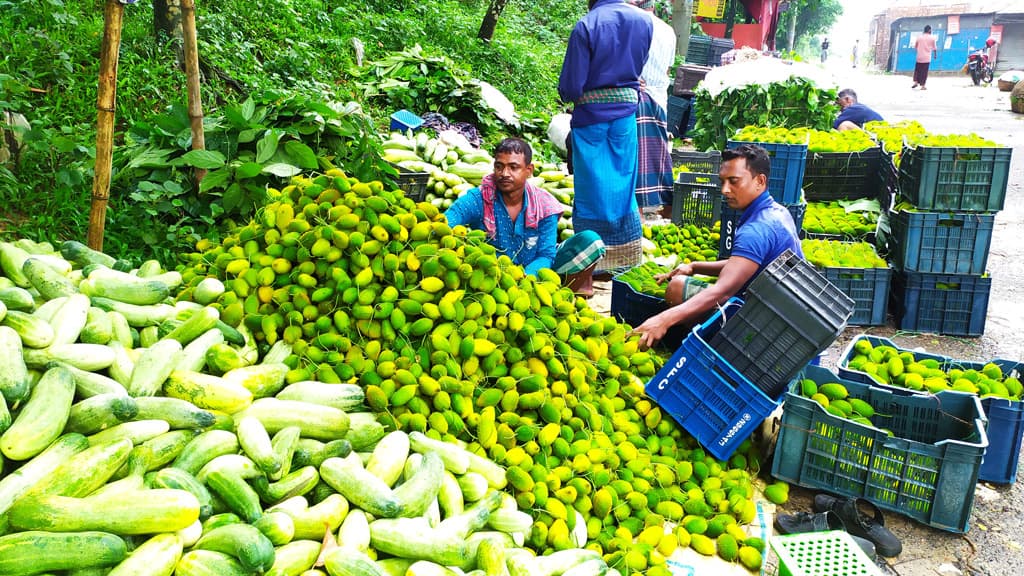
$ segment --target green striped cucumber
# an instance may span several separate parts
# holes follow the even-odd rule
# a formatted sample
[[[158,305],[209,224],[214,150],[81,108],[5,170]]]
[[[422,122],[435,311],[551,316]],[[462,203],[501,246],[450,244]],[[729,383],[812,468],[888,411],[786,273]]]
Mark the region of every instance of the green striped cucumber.
[[[21,409],[11,426],[0,437],[0,451],[7,457],[13,460],[26,460],[37,455],[59,437],[67,422],[74,396],[75,386],[71,373],[63,367],[57,366],[48,370],[32,390],[29,399]]]
[[[0,392],[11,406],[15,406],[29,395],[29,380],[28,369],[24,362],[23,355],[23,348],[21,338],[15,330],[7,326],[0,326],[0,358],[4,359],[0,364]]]
[[[248,576],[251,572],[243,567],[234,557],[224,553],[208,550],[191,550],[183,555],[176,565],[175,576]]]
[[[134,420],[116,425],[88,436],[89,443],[93,445],[123,438],[128,438],[137,446],[169,431],[169,426],[165,420]]]
[[[288,426],[276,432],[271,440],[271,445],[277,460],[282,466],[276,473],[267,475],[270,481],[277,481],[292,470],[292,462],[294,453],[299,440],[301,436],[301,429],[295,426]]]
[[[28,490],[55,471],[59,466],[72,457],[88,448],[89,444],[85,436],[75,433],[69,433],[58,438],[41,453],[34,458],[12,472],[0,479],[0,516],[4,515],[15,501],[25,494]]]
[[[8,310],[2,321],[2,325],[13,329],[19,336],[25,349],[38,348],[44,348],[52,344],[55,336],[53,328],[47,320],[36,315],[14,310]]]
[[[193,439],[182,451],[171,465],[194,475],[208,463],[218,456],[237,453],[239,445],[236,435],[231,432],[223,430],[208,430]]]
[[[64,275],[39,258],[30,257],[23,262],[22,271],[31,284],[40,294],[46,300],[79,293],[78,288]]]
[[[94,531],[67,531],[63,532],[35,531],[25,531],[0,536],[0,574],[7,576],[26,576],[45,572],[112,565],[121,562],[127,555],[126,543],[119,537],[109,533]]]
[[[68,459],[29,490],[26,495],[53,495],[79,497],[88,496],[105,484],[127,460],[132,448],[130,440],[123,439],[93,446]]]
[[[152,489],[110,497],[98,497],[78,498],[51,495],[23,497],[10,508],[9,515],[11,526],[22,530],[77,531],[99,530],[121,535],[149,534],[182,530],[198,519],[200,505],[192,494],[184,490],[162,489]]]
[[[195,496],[200,505],[199,519],[204,520],[212,515],[212,498],[208,489],[191,474],[179,468],[167,467],[157,471],[152,478],[152,487],[161,488],[186,490]]]
[[[138,409],[137,419],[160,419],[166,421],[172,429],[203,429],[212,426],[215,421],[215,417],[211,412],[199,408],[190,402],[175,398],[151,396],[141,396],[135,399]]]
[[[133,396],[153,396],[157,394],[177,363],[178,357],[182,351],[182,344],[176,340],[168,339],[159,341],[143,351],[133,369],[131,380],[127,386],[129,394]]]
[[[216,328],[212,328],[195,338],[184,347],[177,364],[175,370],[193,371],[196,372],[202,371],[206,363],[206,357],[207,351],[216,345],[224,343],[224,337],[222,332]]]
[[[50,322],[55,335],[51,345],[71,344],[77,342],[82,331],[86,325],[91,304],[88,297],[82,294],[70,294],[64,303],[54,314]]]
[[[251,572],[263,572],[272,568],[275,556],[274,546],[269,539],[265,536],[254,526],[242,523],[223,525],[204,533],[193,547],[195,549],[216,551],[231,555],[237,559],[243,568]]]
[[[289,426],[296,426],[300,428],[304,437],[327,441],[344,438],[349,429],[349,415],[338,409],[300,401],[282,400],[268,397],[254,400],[251,405],[235,416],[236,420],[241,417],[252,416],[258,419],[271,434]]]
[[[294,540],[275,549],[275,559],[273,567],[267,572],[265,576],[296,576],[313,567],[321,550],[321,542],[310,540]]]
[[[270,483],[264,475],[253,479],[252,483],[261,500],[269,504],[274,504],[292,497],[304,495],[314,489],[320,479],[317,469],[312,466],[307,466],[291,472],[276,482]]]
[[[209,472],[205,479],[206,483],[210,490],[221,498],[231,511],[237,514],[247,522],[252,523],[259,519],[262,513],[259,497],[252,487],[239,475],[231,471],[221,469],[217,469]]]
[[[280,546],[288,543],[293,540],[295,527],[291,516],[284,512],[278,511],[267,511],[253,525],[258,529],[276,546]]]
[[[72,405],[70,411],[65,430],[69,432],[76,432],[88,435],[135,418],[139,411],[135,400],[129,396],[116,393],[108,393],[88,397]]]
[[[134,549],[126,559],[111,569],[107,576],[171,576],[183,552],[183,544],[178,535],[170,533],[162,533],[154,536]]]
[[[310,381],[299,381],[286,386],[275,396],[279,399],[286,400],[299,400],[336,408],[348,412],[364,404],[365,397],[362,386],[354,384],[333,384]]]

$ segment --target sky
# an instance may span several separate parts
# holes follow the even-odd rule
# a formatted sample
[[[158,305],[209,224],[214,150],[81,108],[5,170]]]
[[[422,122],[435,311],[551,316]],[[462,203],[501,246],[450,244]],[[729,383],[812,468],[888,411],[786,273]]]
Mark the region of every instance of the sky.
[[[858,0],[854,1],[842,0],[843,12],[829,33],[831,47],[834,54],[849,54],[855,40],[860,39],[861,53],[864,53],[863,47],[870,44],[868,31],[873,16],[884,11],[889,2],[885,0]]]

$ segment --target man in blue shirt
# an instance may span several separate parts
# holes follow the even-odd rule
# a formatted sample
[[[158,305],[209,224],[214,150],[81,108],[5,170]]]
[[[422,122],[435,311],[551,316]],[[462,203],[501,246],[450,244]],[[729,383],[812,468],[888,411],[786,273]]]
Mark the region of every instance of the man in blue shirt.
[[[515,263],[523,266],[525,273],[535,275],[541,268],[549,268],[565,276],[565,284],[581,295],[590,296],[593,292],[589,274],[585,279],[580,277],[584,271],[591,271],[604,253],[604,247],[596,233],[577,233],[561,245],[557,244],[557,222],[567,208],[556,200],[551,194],[527,181],[533,175],[532,150],[527,142],[517,138],[507,138],[498,144],[494,153],[494,172],[486,176],[479,187],[470,189],[450,206],[445,213],[450,227],[462,225],[472,229],[486,230],[489,243]]]
[[[788,249],[803,258],[797,231],[791,215],[787,209],[774,201],[767,190],[770,167],[770,158],[764,148],[751,144],[743,144],[737,148],[724,150],[719,175],[722,185],[723,200],[730,208],[742,210],[735,237],[733,250],[729,259],[710,262],[683,263],[658,280],[670,282],[666,290],[666,299],[672,307],[648,319],[633,331],[641,336],[640,343],[643,348],[653,346],[673,325],[682,324],[691,326],[702,320],[731,297],[742,296],[753,279],[773,261]],[[693,283],[693,274],[718,277],[715,283],[702,289],[699,283]]]
[[[858,103],[856,93],[851,89],[842,89],[838,95],[838,103],[842,110],[834,123],[834,128],[840,130],[862,129],[865,123],[871,121],[883,121],[882,116],[872,109],[862,104]]]
[[[575,193],[572,218],[575,231],[595,231],[607,247],[607,254],[601,264],[602,270],[611,271],[639,264],[642,254],[642,230],[639,210],[635,195],[638,164],[637,113],[641,74],[651,46],[653,27],[650,17],[622,0],[589,0],[587,14],[576,23],[570,35],[557,88],[562,101],[573,104],[571,123],[571,143]]]

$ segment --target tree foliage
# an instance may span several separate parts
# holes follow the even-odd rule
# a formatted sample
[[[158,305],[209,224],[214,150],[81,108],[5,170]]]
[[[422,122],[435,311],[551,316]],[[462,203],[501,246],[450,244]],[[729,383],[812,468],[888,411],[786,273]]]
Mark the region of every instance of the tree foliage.
[[[796,16],[796,40],[795,45],[800,43],[801,38],[827,33],[844,11],[839,0],[790,0],[791,9],[780,14],[776,36],[776,46],[787,46],[788,31],[794,12]]]

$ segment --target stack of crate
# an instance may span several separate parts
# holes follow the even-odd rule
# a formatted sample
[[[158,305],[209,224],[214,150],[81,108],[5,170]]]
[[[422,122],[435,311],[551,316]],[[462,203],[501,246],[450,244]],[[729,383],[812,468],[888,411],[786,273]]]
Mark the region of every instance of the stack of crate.
[[[889,162],[880,145],[857,152],[817,152],[808,154],[803,179],[803,192],[808,203],[868,199],[877,199],[882,210],[887,211],[891,204],[891,194],[879,175],[882,163]],[[856,301],[856,309],[849,323],[853,325],[885,325],[892,274],[891,268],[866,268],[843,266],[823,268],[827,279]],[[865,236],[816,234],[807,232],[805,236],[813,239],[836,240],[844,243],[865,241],[874,244],[875,234]]]
[[[890,215],[892,261],[899,272],[893,282],[892,307],[899,329],[962,336],[981,336],[984,330],[992,278],[985,273],[996,213],[1003,208],[1008,180],[1012,149],[1004,147],[955,147],[911,146],[904,144],[898,173],[900,194],[913,208],[898,203]]]

